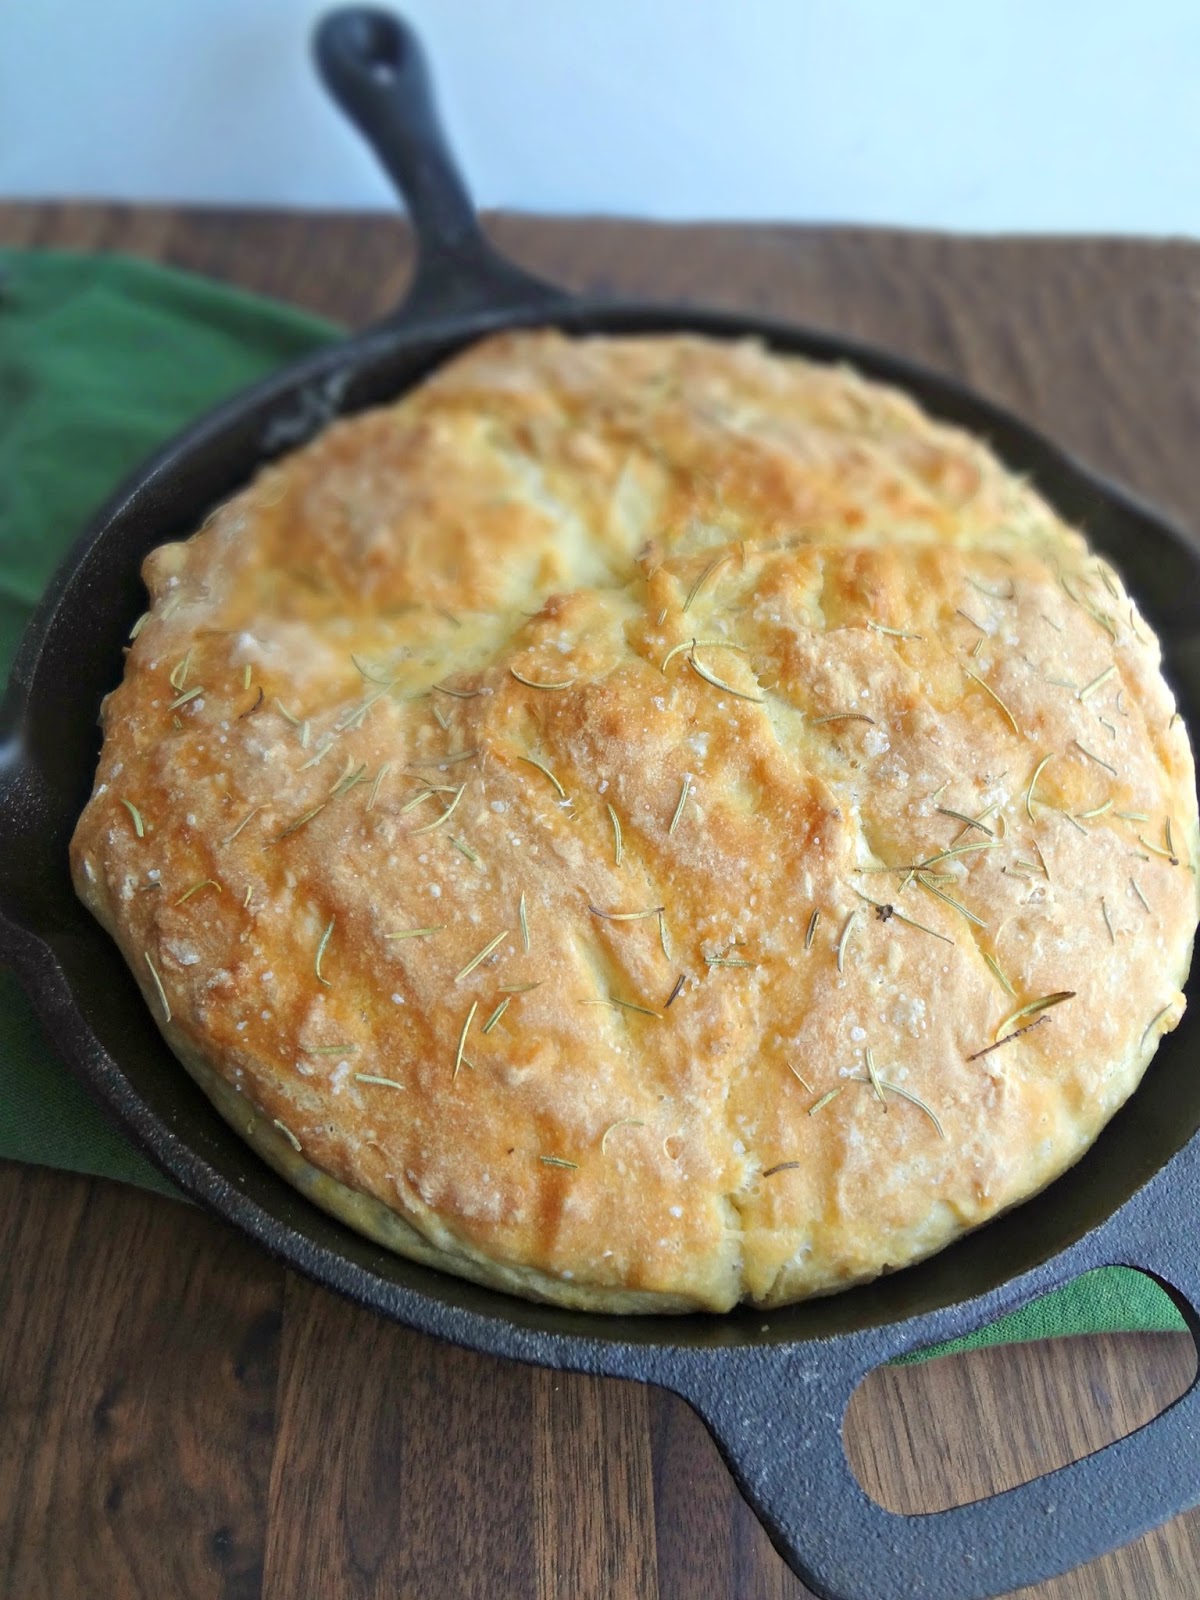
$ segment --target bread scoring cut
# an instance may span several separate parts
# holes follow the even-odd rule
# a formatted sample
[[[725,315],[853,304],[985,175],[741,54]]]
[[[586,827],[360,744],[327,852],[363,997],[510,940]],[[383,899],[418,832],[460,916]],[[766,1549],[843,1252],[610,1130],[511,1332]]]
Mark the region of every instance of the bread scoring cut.
[[[105,740],[95,788],[71,846],[77,890],[120,945],[172,1048],[238,1130],[317,1202],[393,1248],[515,1292],[595,1310],[725,1309],[745,1298],[767,1306],[830,1291],[916,1260],[1038,1190],[1079,1157],[1138,1082],[1162,1034],[1179,1021],[1196,917],[1197,814],[1191,748],[1159,666],[1159,646],[1114,571],[981,444],[854,372],[698,338],[590,338],[519,332],[474,346],[396,404],[342,421],[262,473],[189,540],[155,550],[144,567],[152,601],[104,713]]]

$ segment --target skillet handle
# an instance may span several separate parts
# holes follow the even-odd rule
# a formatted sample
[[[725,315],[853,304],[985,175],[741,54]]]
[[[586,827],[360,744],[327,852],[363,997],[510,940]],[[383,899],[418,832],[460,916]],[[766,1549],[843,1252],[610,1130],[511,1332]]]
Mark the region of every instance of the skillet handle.
[[[403,20],[385,11],[367,7],[351,7],[328,14],[317,27],[313,45],[316,62],[326,87],[364,136],[406,202],[417,240],[417,261],[412,285],[404,301],[384,322],[384,327],[486,310],[534,308],[567,299],[565,292],[523,271],[496,252],[481,231],[475,209],[441,130],[425,56],[415,33]]]
[[[788,1344],[739,1353],[741,1359],[697,1363],[669,1380],[704,1419],[745,1495],[788,1564],[824,1600],[983,1600],[1045,1580],[1108,1552],[1200,1503],[1200,1380],[1155,1419],[1124,1438],[1028,1483],[973,1503],[921,1516],[887,1512],[864,1492],[851,1470],[841,1439],[845,1411],[854,1390],[880,1360],[929,1342],[917,1322],[819,1346]],[[1086,1245],[1087,1256],[1072,1248],[1061,1260],[1063,1282],[1086,1268],[1107,1263],[1137,1267],[1155,1277],[1180,1305],[1194,1338],[1200,1331],[1200,1140],[1199,1135]],[[984,1304],[962,1334],[986,1322],[997,1310]]]

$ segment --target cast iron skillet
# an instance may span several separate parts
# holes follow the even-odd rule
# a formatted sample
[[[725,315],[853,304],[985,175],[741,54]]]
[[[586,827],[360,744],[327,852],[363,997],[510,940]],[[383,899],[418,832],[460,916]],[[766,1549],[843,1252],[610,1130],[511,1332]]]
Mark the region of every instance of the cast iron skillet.
[[[67,868],[67,840],[89,792],[98,751],[97,706],[122,673],[122,645],[144,601],[138,566],[150,548],[193,531],[210,507],[239,489],[267,457],[306,438],[332,416],[393,398],[451,353],[495,329],[547,324],[582,333],[694,331],[721,338],[755,335],[779,350],[840,361],[909,390],[929,411],[981,434],[1122,568],[1165,644],[1167,668],[1192,731],[1200,730],[1200,563],[1181,535],[1119,490],[1102,483],[1018,421],[940,377],[833,336],[730,313],[574,299],[499,258],[481,235],[469,198],[441,138],[419,45],[404,25],[382,12],[349,9],[330,16],[317,32],[316,55],[327,86],[367,137],[404,196],[420,241],[413,290],[393,316],[236,397],[175,439],[116,493],[63,564],[24,636],[0,717],[0,955],[13,963],[65,1060],[147,1154],[187,1192],[308,1276],[411,1326],[490,1354],[661,1384],[686,1398],[705,1420],[743,1491],[793,1570],[827,1600],[973,1600],[1046,1578],[1131,1538],[1200,1501],[1200,1387],[1194,1386],[1154,1422],[1086,1459],[984,1501],[922,1517],[890,1514],[867,1497],[852,1474],[841,1444],[842,1417],[855,1386],[885,1358],[968,1332],[1089,1268],[1120,1262],[1145,1269],[1175,1295],[1194,1333],[1199,1331],[1200,1072],[1196,1071],[1197,1022],[1192,1013],[1162,1047],[1143,1085],[1080,1164],[1039,1197],[923,1264],[846,1294],[781,1311],[647,1319],[593,1316],[524,1303],[392,1256],[317,1210],[274,1175],[222,1121],[170,1055],[115,947],[74,899]]]

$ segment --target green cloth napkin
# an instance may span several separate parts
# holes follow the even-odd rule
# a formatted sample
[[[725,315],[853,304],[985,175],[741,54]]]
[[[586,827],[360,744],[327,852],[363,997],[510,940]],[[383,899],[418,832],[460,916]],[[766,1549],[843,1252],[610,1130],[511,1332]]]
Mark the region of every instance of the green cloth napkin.
[[[192,276],[121,257],[0,250],[0,673],[6,673],[21,631],[44,585],[90,514],[123,475],[166,438],[220,399],[329,340],[338,330],[311,315]],[[60,1063],[12,975],[0,970],[0,1157],[114,1178],[176,1196],[177,1191],[114,1131]],[[1184,1330],[1184,1322],[1168,1296],[1144,1275],[1111,1267],[1085,1276],[962,1341],[922,1353],[922,1357],[965,1348],[1090,1332]]]

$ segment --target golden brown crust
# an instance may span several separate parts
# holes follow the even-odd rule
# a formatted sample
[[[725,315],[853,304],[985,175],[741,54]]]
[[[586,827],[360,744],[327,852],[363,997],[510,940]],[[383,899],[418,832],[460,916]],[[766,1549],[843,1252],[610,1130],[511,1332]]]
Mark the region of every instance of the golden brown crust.
[[[153,604],[108,703],[98,781],[71,848],[78,892],[117,940],[184,1063],[248,1101],[257,1143],[328,1207],[396,1247],[523,1293],[602,1310],[774,1304],[840,1287],[925,1255],[1044,1185],[1080,1155],[1137,1083],[1162,1033],[1179,1021],[1196,917],[1197,812],[1191,750],[1159,668],[1159,648],[1112,571],[979,444],[854,373],[690,338],[582,340],[521,333],[476,346],[395,406],[339,423],[260,477],[189,541],[156,550],[145,564]],[[1073,997],[1005,1025],[1024,1005],[1066,991]],[[998,1034],[1038,1026],[984,1055]]]

